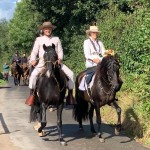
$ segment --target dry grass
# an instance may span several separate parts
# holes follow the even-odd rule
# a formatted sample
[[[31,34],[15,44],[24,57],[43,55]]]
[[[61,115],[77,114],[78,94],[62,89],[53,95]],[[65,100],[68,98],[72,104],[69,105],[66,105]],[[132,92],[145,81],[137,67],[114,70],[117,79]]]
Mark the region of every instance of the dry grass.
[[[117,96],[119,101],[118,102],[118,103],[122,110],[122,116],[121,114],[122,121],[122,125],[123,129],[125,129],[127,133],[130,137],[135,139],[140,142],[146,145],[150,146],[150,128],[146,127],[150,122],[145,124],[145,123],[142,117],[141,119],[138,114],[134,108],[134,105],[137,104],[138,100],[138,98],[130,93],[123,92],[119,92]],[[110,124],[116,124],[117,122],[117,115],[116,110],[109,106],[103,106],[101,110],[102,119],[106,122]]]

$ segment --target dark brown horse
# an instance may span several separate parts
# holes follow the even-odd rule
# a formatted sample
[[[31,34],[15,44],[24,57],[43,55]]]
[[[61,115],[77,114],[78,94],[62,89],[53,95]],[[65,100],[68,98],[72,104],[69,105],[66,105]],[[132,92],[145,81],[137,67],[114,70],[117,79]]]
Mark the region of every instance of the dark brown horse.
[[[40,127],[38,127],[38,132],[40,136],[43,136],[44,134],[42,130],[43,130],[47,123],[46,118],[46,112],[47,108],[51,105],[54,105],[57,109],[57,125],[59,137],[59,141],[62,145],[66,145],[66,143],[63,139],[62,134],[62,112],[64,104],[64,100],[67,86],[66,77],[64,73],[61,69],[58,63],[58,56],[55,50],[55,46],[54,44],[51,46],[45,47],[47,46],[43,45],[43,48],[45,52],[43,56],[45,64],[45,68],[39,76],[37,81],[35,95],[35,102],[31,109],[30,116],[30,120],[32,121],[36,121],[37,119],[40,123]]]
[[[23,84],[26,85],[27,85],[29,76],[29,68],[27,64],[28,63],[23,63],[22,65],[23,77],[22,75]]]
[[[20,86],[20,80],[22,73],[22,69],[18,63],[17,62],[13,62],[12,66],[11,67],[11,71],[13,75],[14,79],[14,83],[16,86]]]
[[[89,116],[90,124],[92,133],[96,133],[93,123],[93,114],[95,108],[96,114],[96,119],[98,126],[98,138],[99,136],[101,142],[104,142],[104,139],[102,138],[101,125],[101,121],[100,108],[105,105],[107,104],[111,106],[116,109],[118,117],[118,121],[115,129],[117,134],[121,131],[121,109],[118,105],[115,98],[116,94],[116,92],[120,90],[122,83],[122,81],[119,76],[119,70],[120,66],[118,61],[117,60],[114,56],[108,55],[102,59],[102,62],[98,64],[96,69],[94,81],[93,85],[90,89],[82,91],[78,88],[82,79],[85,74],[86,71],[81,72],[77,77],[76,80],[76,96],[77,104],[74,108],[73,113],[75,120],[79,122],[79,128],[83,130],[82,122],[83,120],[87,120]]]

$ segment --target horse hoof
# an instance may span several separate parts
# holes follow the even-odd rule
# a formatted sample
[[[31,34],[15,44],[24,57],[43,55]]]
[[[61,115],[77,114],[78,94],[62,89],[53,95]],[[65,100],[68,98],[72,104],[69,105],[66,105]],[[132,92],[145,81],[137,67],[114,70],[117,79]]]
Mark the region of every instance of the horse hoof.
[[[67,146],[67,142],[63,141],[60,141],[60,144],[64,146]]]
[[[105,142],[104,138],[99,138],[100,142],[103,143]]]
[[[41,137],[45,136],[45,132],[43,131],[41,132],[40,133],[39,131],[38,136]]]

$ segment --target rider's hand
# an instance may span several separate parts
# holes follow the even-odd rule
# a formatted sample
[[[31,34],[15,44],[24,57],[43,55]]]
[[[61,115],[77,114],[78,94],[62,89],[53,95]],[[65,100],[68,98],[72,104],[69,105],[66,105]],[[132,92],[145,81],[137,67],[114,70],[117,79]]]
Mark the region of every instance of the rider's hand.
[[[92,61],[97,64],[101,61],[100,60],[99,58],[94,58]]]
[[[29,63],[33,66],[36,66],[37,62],[38,61],[34,60]]]

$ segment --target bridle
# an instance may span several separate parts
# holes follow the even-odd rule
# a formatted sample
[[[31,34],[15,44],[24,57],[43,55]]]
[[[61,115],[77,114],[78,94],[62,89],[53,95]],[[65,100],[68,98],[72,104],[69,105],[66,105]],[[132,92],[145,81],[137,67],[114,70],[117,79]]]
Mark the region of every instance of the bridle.
[[[64,82],[63,86],[64,85],[61,90],[57,79],[54,74],[53,72],[51,75],[51,77],[53,77],[54,78],[57,84],[57,86],[59,90],[59,92],[62,92],[64,90],[65,86],[65,80]],[[58,60],[54,61],[56,62],[50,61],[45,61],[44,65],[44,67],[46,63],[51,63],[55,66],[54,67],[55,70]]]

